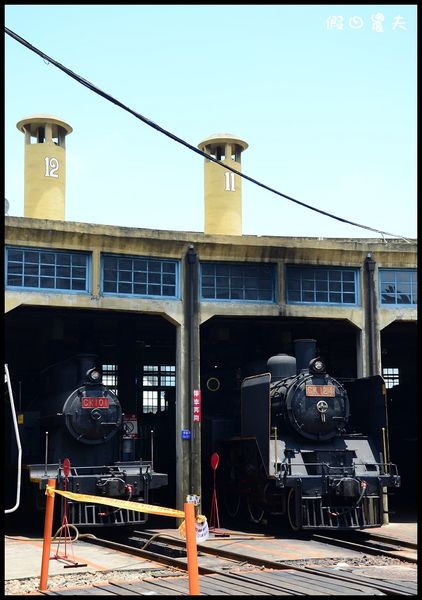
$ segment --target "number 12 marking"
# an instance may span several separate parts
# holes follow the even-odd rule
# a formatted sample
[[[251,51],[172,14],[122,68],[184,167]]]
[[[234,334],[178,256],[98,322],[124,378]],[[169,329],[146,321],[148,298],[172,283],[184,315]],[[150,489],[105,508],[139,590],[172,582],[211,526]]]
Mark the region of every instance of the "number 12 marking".
[[[58,178],[58,176],[57,171],[59,167],[59,163],[57,159],[53,157],[45,157],[45,176],[47,177],[51,177]]]

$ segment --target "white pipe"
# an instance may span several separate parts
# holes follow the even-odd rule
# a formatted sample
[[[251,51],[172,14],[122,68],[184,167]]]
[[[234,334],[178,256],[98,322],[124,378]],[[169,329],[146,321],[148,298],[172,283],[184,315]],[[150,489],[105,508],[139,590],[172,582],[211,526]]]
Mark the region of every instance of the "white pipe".
[[[10,403],[11,407],[13,422],[15,433],[18,451],[18,462],[17,483],[16,502],[14,507],[10,509],[5,509],[5,513],[11,513],[15,511],[19,507],[20,503],[21,479],[21,473],[22,451],[16,414],[14,403],[13,394],[10,382],[10,378],[7,364],[5,364],[5,382],[7,383]]]

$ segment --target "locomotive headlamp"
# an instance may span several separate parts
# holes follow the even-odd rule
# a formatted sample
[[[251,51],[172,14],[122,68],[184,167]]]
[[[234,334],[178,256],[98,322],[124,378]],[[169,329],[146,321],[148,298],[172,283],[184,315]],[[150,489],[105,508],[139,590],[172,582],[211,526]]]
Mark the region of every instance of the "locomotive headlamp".
[[[88,379],[91,383],[97,383],[101,381],[101,373],[98,369],[94,368],[88,370],[86,374]]]
[[[313,374],[320,374],[325,372],[325,365],[320,358],[315,358],[310,361],[309,366],[309,371]]]

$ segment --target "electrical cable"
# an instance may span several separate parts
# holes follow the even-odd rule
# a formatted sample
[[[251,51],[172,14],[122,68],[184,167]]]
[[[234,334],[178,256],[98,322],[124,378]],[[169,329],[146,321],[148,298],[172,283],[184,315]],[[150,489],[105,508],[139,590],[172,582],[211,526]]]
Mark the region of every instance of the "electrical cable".
[[[408,243],[412,243],[402,235],[390,233],[348,220],[317,208],[278,191],[255,179],[222,162],[185,141],[124,104],[120,101],[100,89],[90,82],[75,73],[31,44],[26,40],[5,26],[5,32],[10,36],[27,48],[40,56],[48,64],[52,64],[83,85],[95,93],[110,101],[131,114],[146,124],[196,153],[213,162],[222,166],[226,169],[255,184],[273,193],[304,207],[321,214],[347,224],[392,237],[401,239]]]

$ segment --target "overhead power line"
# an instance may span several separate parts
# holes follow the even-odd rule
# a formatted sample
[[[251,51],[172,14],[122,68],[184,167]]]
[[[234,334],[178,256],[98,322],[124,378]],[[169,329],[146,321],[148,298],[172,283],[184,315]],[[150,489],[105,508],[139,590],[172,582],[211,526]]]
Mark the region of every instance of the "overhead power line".
[[[344,223],[378,233],[384,236],[388,236],[402,239],[407,242],[410,243],[404,236],[387,232],[361,224],[346,219],[335,215],[298,200],[279,191],[235,169],[226,163],[222,162],[182,139],[140,114],[80,76],[31,44],[26,40],[5,26],[5,32],[21,44],[61,70],[87,88],[125,110],[149,126],[162,133],[178,143],[209,160],[213,161],[243,178],[275,194],[306,208]]]

